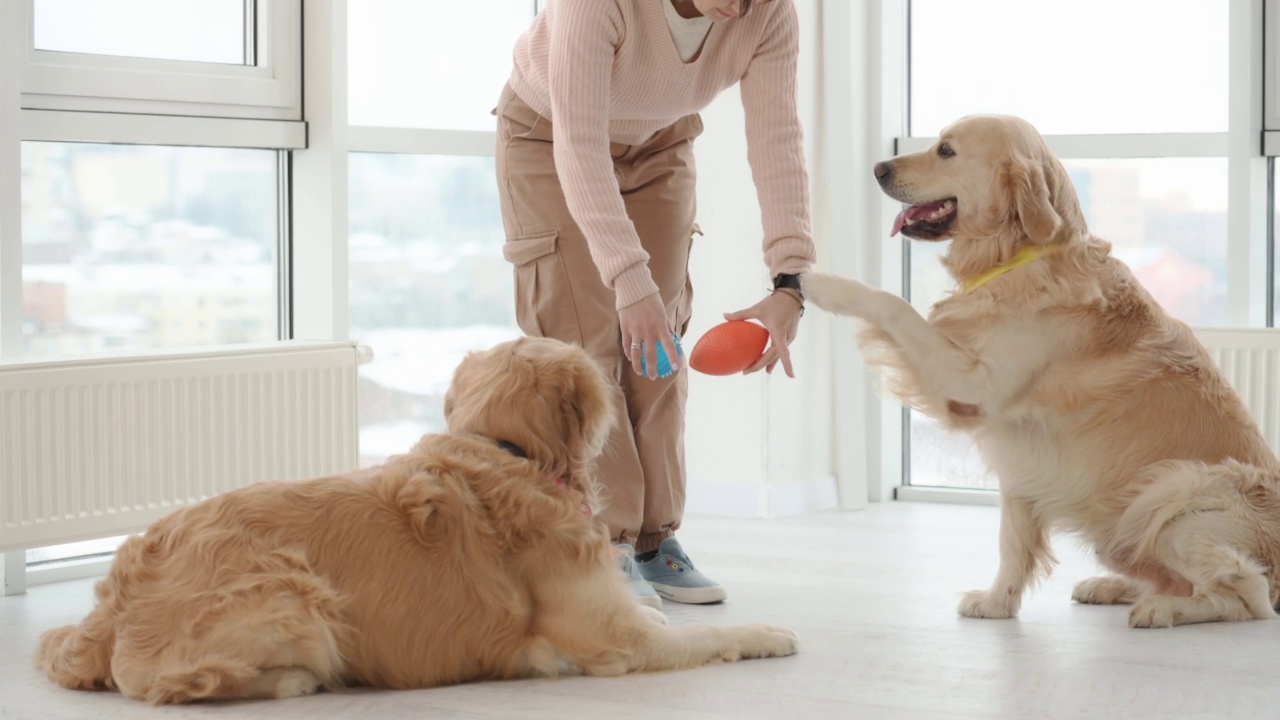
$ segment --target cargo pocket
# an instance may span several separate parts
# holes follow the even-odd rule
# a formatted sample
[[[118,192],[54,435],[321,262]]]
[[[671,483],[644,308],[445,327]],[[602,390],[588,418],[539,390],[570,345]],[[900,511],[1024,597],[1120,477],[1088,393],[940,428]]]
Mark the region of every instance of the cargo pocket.
[[[689,238],[689,247],[686,256],[686,262],[684,286],[677,302],[674,323],[678,335],[682,338],[686,335],[692,316],[693,288],[689,267],[689,261],[693,248],[693,238],[695,234],[701,236],[705,234],[696,222],[692,226]]]
[[[581,342],[578,338],[560,337],[577,326],[571,295],[568,291],[566,274],[557,252],[559,233],[554,231],[507,239],[503,247],[503,257],[514,266],[516,319],[519,326],[526,335],[537,337],[551,337],[568,342]]]

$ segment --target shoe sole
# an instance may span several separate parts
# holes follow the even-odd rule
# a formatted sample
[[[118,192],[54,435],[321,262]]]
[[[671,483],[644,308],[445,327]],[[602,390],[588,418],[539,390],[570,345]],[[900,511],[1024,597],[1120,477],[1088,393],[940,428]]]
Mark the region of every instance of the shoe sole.
[[[722,586],[714,586],[698,588],[688,588],[668,585],[653,582],[651,584],[660,597],[665,599],[684,604],[710,604],[722,602],[726,599],[727,593]]]

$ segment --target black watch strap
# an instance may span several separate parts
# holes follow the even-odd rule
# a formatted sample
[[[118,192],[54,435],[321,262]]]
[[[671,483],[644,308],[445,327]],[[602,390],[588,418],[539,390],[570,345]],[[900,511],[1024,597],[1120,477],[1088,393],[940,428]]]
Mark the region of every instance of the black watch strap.
[[[795,290],[800,307],[800,313],[803,317],[805,308],[803,293],[798,275],[792,274],[780,273],[773,278],[773,292],[775,293],[781,289],[791,289]]]
[[[773,278],[774,290],[785,288],[793,289],[797,291],[801,291],[801,286],[798,274],[792,274],[780,273]]]

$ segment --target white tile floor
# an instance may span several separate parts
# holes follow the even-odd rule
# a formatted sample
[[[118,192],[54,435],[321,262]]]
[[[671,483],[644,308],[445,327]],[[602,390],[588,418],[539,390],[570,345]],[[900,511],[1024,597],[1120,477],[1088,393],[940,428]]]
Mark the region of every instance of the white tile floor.
[[[1026,601],[1020,621],[983,621],[958,618],[953,610],[960,591],[987,585],[996,563],[997,511],[993,508],[892,503],[855,513],[830,513],[768,521],[691,518],[681,536],[698,563],[730,588],[730,602],[712,607],[667,606],[673,623],[768,621],[793,627],[801,635],[801,653],[794,658],[753,661],[671,674],[490,683],[413,692],[349,691],[293,700],[154,710],[112,694],[73,692],[53,686],[30,667],[33,642],[44,628],[78,620],[91,606],[90,581],[34,587],[27,596],[0,599],[0,718],[261,718],[270,720],[344,718],[699,718],[862,718],[1280,718],[1280,621],[1207,625],[1165,630],[1130,630],[1124,608],[1077,607],[1068,601],[1072,583],[1095,572],[1093,563],[1066,538],[1055,543],[1063,562],[1052,579]]]

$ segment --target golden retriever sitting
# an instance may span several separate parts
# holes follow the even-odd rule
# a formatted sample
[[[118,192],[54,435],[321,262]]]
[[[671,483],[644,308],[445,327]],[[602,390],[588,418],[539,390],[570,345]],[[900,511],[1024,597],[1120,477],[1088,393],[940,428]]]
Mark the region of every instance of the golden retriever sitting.
[[[156,704],[220,698],[274,698],[310,694],[322,686],[357,684],[387,688],[421,688],[481,679],[554,674],[563,662],[594,676],[689,668],[715,662],[795,654],[798,640],[790,630],[769,626],[668,628],[661,613],[638,604],[628,592],[606,533],[592,521],[596,487],[591,471],[614,416],[605,375],[580,348],[550,340],[524,338],[467,357],[458,368],[444,403],[449,434],[425,436],[410,452],[369,470],[300,482],[267,482],[236,490],[170,514],[122,545],[108,576],[96,586],[96,606],[81,624],[50,630],[41,638],[36,661],[52,680],[69,688],[119,688],[125,695]]]
[[[802,278],[805,294],[820,308],[866,321],[859,341],[869,362],[885,370],[895,395],[950,428],[970,432],[986,463],[999,479],[1002,508],[999,569],[990,589],[966,593],[958,609],[964,617],[1007,618],[1017,615],[1024,590],[1051,570],[1050,530],[1079,534],[1114,574],[1078,583],[1072,598],[1094,604],[1134,603],[1128,621],[1134,627],[1271,618],[1280,593],[1280,466],[1246,408],[1187,326],[1167,315],[1103,241],[1089,233],[1069,177],[1032,126],[1016,117],[977,115],[952,124],[928,150],[878,163],[873,170],[886,194],[909,205],[896,220],[894,231],[925,242],[952,238],[943,263],[960,288],[934,306],[927,321],[898,296],[826,273]]]

